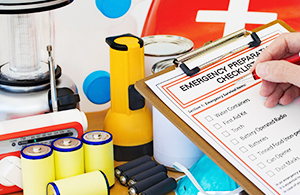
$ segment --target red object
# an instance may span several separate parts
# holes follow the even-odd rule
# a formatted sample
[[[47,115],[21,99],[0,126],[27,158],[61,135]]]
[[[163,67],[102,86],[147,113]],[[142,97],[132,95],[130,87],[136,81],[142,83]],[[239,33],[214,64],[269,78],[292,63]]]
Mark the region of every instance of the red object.
[[[77,138],[81,138],[84,132],[83,128],[81,124],[77,122],[71,122],[67,123],[44,127],[33,129],[17,132],[10,133],[1,135],[0,137],[0,141],[8,140],[12,140],[16,138],[24,137],[33,135],[46,133],[54,131],[63,130],[65,130],[73,128],[77,130],[78,134]],[[5,194],[15,192],[23,190],[22,189],[14,185],[15,186],[4,186],[0,184],[0,194]],[[16,156],[20,158],[20,151],[14,151],[16,152],[3,153],[3,151],[0,155],[0,160],[1,160],[6,157],[11,156]]]
[[[283,1],[279,0],[272,1],[266,0],[216,0],[212,1],[196,0],[191,1],[177,0],[153,0],[151,5],[143,28],[142,37],[152,35],[163,34],[183,36],[193,41],[196,49],[209,41],[213,41],[224,36],[224,29],[230,25],[228,21],[237,28],[233,32],[242,28],[250,30],[276,19],[281,19],[295,30],[300,31],[300,0],[287,0]],[[227,16],[219,18],[214,22],[201,22],[201,20],[209,20],[215,12],[215,16]],[[212,15],[209,15],[204,12],[204,17],[196,19],[199,11],[211,11]],[[220,20],[227,20],[226,24]],[[241,17],[234,17],[234,14],[236,14]],[[268,21],[268,17],[273,20]],[[267,14],[262,16],[258,14]]]
[[[287,61],[294,64],[298,64],[299,66],[300,62],[300,53],[296,53],[298,54],[295,54],[284,59],[281,59]],[[252,75],[254,79],[255,80],[257,80],[261,78],[256,74],[255,69],[252,73]]]
[[[22,189],[15,185],[11,186],[4,186],[0,184],[0,194],[4,194],[16,192],[21,191]],[[1,160],[6,157],[11,156],[15,156],[20,157],[20,151],[16,151],[18,152],[13,152],[2,154],[0,156],[0,160]]]
[[[295,54],[291,56],[284,59],[285,60],[291,63],[295,64],[299,64],[300,62],[300,53],[296,53],[298,54]]]
[[[254,79],[255,80],[257,80],[261,78],[256,74],[255,69],[252,73],[252,75]]]

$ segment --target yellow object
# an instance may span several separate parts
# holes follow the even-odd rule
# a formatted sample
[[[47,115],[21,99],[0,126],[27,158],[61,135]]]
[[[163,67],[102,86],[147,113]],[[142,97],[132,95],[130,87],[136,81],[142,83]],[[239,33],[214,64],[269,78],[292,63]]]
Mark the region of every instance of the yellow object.
[[[109,189],[108,182],[104,173],[100,171],[95,171],[91,172],[75,176],[51,182],[47,185],[47,195],[108,195],[109,193]]]
[[[119,36],[106,38],[106,42],[110,45],[110,73],[111,95],[111,106],[105,118],[104,125],[104,130],[110,132],[114,137],[114,146],[120,147],[142,147],[146,145],[151,148],[153,146],[148,144],[152,142],[153,138],[152,127],[152,117],[150,111],[145,105],[145,100],[134,88],[135,82],[145,77],[144,56],[144,51],[143,40],[130,34],[127,34]],[[146,154],[144,153],[139,154],[137,151],[146,151],[140,149],[128,153],[136,154],[135,158]],[[132,159],[116,159],[116,148],[115,149],[115,160],[130,160]]]
[[[82,136],[84,154],[85,168],[85,172],[89,172],[97,170],[100,170],[104,172],[104,173],[107,177],[109,184],[111,188],[115,183],[114,169],[113,146],[112,136],[110,133],[103,131],[91,131],[86,133]]]
[[[60,138],[54,141],[52,144],[53,149],[55,166],[55,174],[56,180],[57,180],[73,176],[79,175],[84,173],[84,156],[82,144],[81,140],[71,137],[69,138]]]
[[[48,183],[55,180],[54,159],[53,152],[52,148],[48,146],[40,144],[32,145],[26,147],[22,149],[21,154],[22,175],[23,183],[23,195],[46,195],[46,187]]]

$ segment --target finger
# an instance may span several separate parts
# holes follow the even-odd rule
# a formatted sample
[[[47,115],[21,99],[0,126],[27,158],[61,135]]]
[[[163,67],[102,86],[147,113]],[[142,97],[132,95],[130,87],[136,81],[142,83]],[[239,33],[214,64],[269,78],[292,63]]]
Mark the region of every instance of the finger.
[[[289,55],[297,53],[300,51],[300,44],[298,44],[300,40],[300,35],[299,31],[294,33],[284,33],[282,34],[278,37],[262,52],[257,60],[256,59],[255,65],[261,62],[272,60],[277,60],[281,59],[286,56]]]
[[[278,60],[287,57],[300,51],[300,44],[298,44],[300,40],[300,35],[299,31],[294,33],[284,33],[282,34],[278,37],[260,54],[258,58],[253,65],[250,70],[252,72],[254,71],[257,65],[258,64],[262,62],[273,60]]]
[[[292,85],[287,89],[285,90],[283,96],[280,98],[279,103],[283,105],[286,105],[290,103],[296,98],[300,95],[300,88],[297,87],[293,85]]]
[[[262,80],[262,84],[260,90],[260,95],[264,97],[268,97],[271,93],[272,94],[275,89],[277,85],[277,83],[271,82],[264,80]]]
[[[256,67],[256,73],[259,77],[263,79],[271,82],[284,83],[290,83],[300,87],[300,66],[293,64],[283,60],[278,60],[280,61],[269,61],[261,63],[259,63]]]
[[[266,97],[270,96],[275,90],[278,90],[275,88],[280,88],[284,91],[288,89],[291,85],[292,84],[286,83],[277,83],[271,82],[264,80],[262,82],[260,93],[261,96]]]
[[[269,95],[264,103],[265,106],[271,108],[278,104],[286,89],[287,90],[290,86],[289,84],[285,84],[279,83],[281,84],[277,84],[276,87],[273,92]]]

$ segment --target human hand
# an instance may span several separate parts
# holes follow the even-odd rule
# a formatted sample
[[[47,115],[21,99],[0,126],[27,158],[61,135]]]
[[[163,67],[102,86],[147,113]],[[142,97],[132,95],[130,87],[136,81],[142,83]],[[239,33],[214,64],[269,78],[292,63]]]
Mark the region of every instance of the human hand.
[[[255,70],[257,75],[262,79],[262,83],[260,91],[260,95],[267,98],[264,104],[267,107],[271,108],[278,104],[285,105],[291,103],[294,99],[300,95],[300,66],[291,63],[280,59],[283,59],[296,53],[299,53],[300,49],[300,33],[285,33],[281,35],[268,46],[260,55],[254,64],[251,70]]]

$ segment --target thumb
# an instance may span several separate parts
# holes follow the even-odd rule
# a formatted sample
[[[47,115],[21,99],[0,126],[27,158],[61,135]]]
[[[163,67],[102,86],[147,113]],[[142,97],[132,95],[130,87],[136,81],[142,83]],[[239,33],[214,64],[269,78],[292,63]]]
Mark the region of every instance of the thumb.
[[[290,83],[300,87],[300,66],[291,63],[283,60],[274,61],[270,61],[264,62],[257,64],[255,71],[258,76],[263,79],[271,82],[282,83]]]

